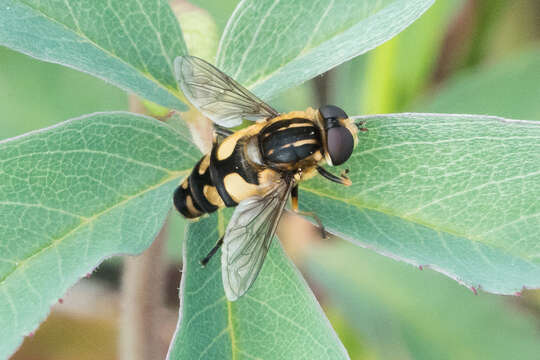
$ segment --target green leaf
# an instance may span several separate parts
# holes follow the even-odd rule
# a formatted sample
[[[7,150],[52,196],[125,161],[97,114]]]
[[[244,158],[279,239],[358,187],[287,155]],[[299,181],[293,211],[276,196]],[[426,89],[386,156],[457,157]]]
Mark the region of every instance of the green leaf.
[[[506,60],[496,64],[462,72],[447,81],[444,87],[414,108],[418,110],[425,111],[482,114],[495,114],[508,117],[540,120],[540,66],[540,48],[536,48],[525,51]]]
[[[225,226],[225,221],[223,212],[190,224],[184,249],[184,265],[181,286],[181,304],[178,327],[169,352],[168,359],[349,359],[348,355],[323,314],[316,300],[298,271],[285,256],[277,239],[274,240],[260,274],[251,289],[245,295],[235,302],[227,301],[222,284],[219,252],[204,269],[199,262],[208,252],[219,238]]]
[[[57,63],[89,73],[128,91],[167,107],[179,109],[186,109],[179,99],[177,85],[174,78],[172,63],[175,57],[186,53],[185,46],[177,21],[166,0],[96,0],[88,2],[71,0],[50,2],[44,2],[36,0],[0,0],[0,44],[44,61]]]
[[[340,0],[296,1],[292,2],[275,0],[244,0],[238,5],[228,23],[220,43],[217,59],[217,66],[228,74],[266,100],[286,89],[300,84],[387,41],[408,26],[433,4],[434,0],[372,0],[356,1]]]
[[[353,183],[350,187],[339,186],[318,177],[301,186],[300,203],[302,208],[316,211],[330,231],[356,243],[392,257],[417,265],[430,266],[469,287],[479,287],[488,292],[507,294],[521,291],[522,287],[540,288],[540,250],[538,241],[540,228],[540,123],[484,116],[432,114],[396,114],[363,117],[370,131],[360,134],[358,147],[345,165],[351,169],[350,177]]]
[[[413,359],[535,359],[540,352],[539,335],[534,317],[500,296],[484,294],[476,296],[444,277],[431,271],[421,271],[373,254],[345,242],[335,242],[330,245],[320,246],[310,253],[307,263],[307,271],[329,302],[338,306],[349,322],[365,338],[365,342],[382,359],[406,358]]]
[[[20,344],[23,336],[33,331],[47,315],[50,307],[80,278],[89,272],[105,258],[115,254],[133,254],[141,252],[152,242],[171,206],[171,195],[180,178],[186,175],[195,161],[196,149],[179,134],[166,125],[153,119],[128,113],[100,113],[64,122],[56,126],[0,142],[0,284],[0,358],[6,358]]]

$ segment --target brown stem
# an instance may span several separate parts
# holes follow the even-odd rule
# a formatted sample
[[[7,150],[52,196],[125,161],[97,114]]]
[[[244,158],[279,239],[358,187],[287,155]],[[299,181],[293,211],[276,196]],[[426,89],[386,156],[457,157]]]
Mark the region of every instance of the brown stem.
[[[335,73],[331,70],[314,78],[315,97],[319,106],[322,106],[329,103],[329,84],[331,84]]]
[[[119,358],[123,360],[140,360],[161,359],[165,358],[166,350],[162,345],[159,336],[160,332],[159,314],[164,302],[164,289],[165,267],[163,257],[166,238],[166,231],[165,226],[158,235],[152,245],[141,255],[134,257],[125,257],[123,270],[121,308],[122,313],[121,320],[119,352]]]
[[[139,256],[125,256],[122,281],[121,314],[119,348],[119,359],[124,360],[152,360],[165,358],[167,348],[163,347],[159,337],[160,331],[160,326],[158,322],[160,310],[164,305],[164,285],[165,271],[164,250],[167,237],[165,224],[151,246]],[[129,107],[132,112],[144,113],[144,109],[134,96],[130,96]]]
[[[475,30],[478,10],[478,5],[476,0],[468,0],[462,6],[459,12],[455,15],[450,24],[443,40],[443,44],[441,48],[437,65],[434,71],[433,83],[440,83],[446,79],[463,59],[471,46],[471,38]]]

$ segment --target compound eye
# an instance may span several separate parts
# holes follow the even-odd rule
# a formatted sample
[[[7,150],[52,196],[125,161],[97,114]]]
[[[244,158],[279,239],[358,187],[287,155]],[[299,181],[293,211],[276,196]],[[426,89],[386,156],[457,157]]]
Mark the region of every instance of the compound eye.
[[[347,114],[340,108],[336,106],[332,105],[325,105],[319,109],[321,115],[325,121],[331,119],[344,119],[348,118]]]
[[[350,131],[345,127],[342,126],[332,127],[333,128],[328,129],[327,134],[327,145],[328,153],[331,159],[333,165],[340,165],[347,161],[353,151],[354,147],[354,139]]]

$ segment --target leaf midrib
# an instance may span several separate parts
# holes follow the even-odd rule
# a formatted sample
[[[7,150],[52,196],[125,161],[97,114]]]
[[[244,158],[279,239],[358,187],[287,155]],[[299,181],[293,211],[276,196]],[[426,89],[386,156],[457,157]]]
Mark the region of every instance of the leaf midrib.
[[[61,26],[69,32],[71,32],[81,37],[91,45],[105,53],[111,57],[119,61],[125,65],[135,70],[143,77],[155,84],[159,87],[175,96],[178,100],[182,101],[177,90],[177,89],[172,88],[167,85],[163,84],[158,80],[150,73],[143,71],[134,65],[127,62],[110,51],[102,47],[92,40],[85,34],[81,32],[71,28],[65,24],[59,21],[29,4],[23,0],[19,0],[25,5],[39,15],[39,14],[50,21],[57,24]],[[77,20],[73,17],[73,18],[77,24]]]
[[[83,218],[79,224],[60,237],[54,240],[47,245],[39,249],[35,252],[24,259],[19,261],[17,265],[2,278],[0,280],[0,287],[9,277],[12,274],[16,271],[23,268],[34,258],[40,254],[59,245],[64,240],[77,231],[81,229],[85,226],[92,223],[95,220],[132,200],[141,196],[148,192],[154,190],[171,181],[186,175],[191,171],[189,170],[185,170],[181,171],[170,172],[169,176],[165,177],[159,182],[135,194],[130,196],[108,208],[106,208],[102,211],[90,217]]]
[[[228,331],[230,335],[231,347],[231,352],[232,360],[236,360],[237,358],[237,354],[238,350],[236,342],[235,330],[234,328],[233,321],[234,315],[233,317],[232,303],[226,299],[225,300],[225,301],[227,305],[227,319],[228,323],[227,330]]]
[[[237,360],[237,354],[239,350],[236,343],[236,338],[234,325],[233,320],[234,319],[233,312],[233,304],[225,298],[227,309],[227,327],[226,329],[229,334],[231,345],[231,352],[232,360]],[[225,232],[225,217],[222,211],[218,211],[218,233],[221,237]]]
[[[398,214],[387,209],[369,206],[353,198],[351,199],[346,199],[326,193],[320,192],[312,188],[303,186],[301,189],[323,198],[326,198],[344,203],[344,204],[351,205],[360,209],[374,211],[389,216],[395,217],[430,229],[439,233],[446,233],[460,238],[464,238],[484,245],[489,247],[498,249],[503,253],[509,253],[518,257],[522,260],[529,264],[534,265],[527,257],[520,253],[510,252],[496,243],[488,242],[484,239],[480,237],[471,236],[446,228],[438,227],[431,223],[424,222],[419,219],[412,217],[408,217],[402,214]]]

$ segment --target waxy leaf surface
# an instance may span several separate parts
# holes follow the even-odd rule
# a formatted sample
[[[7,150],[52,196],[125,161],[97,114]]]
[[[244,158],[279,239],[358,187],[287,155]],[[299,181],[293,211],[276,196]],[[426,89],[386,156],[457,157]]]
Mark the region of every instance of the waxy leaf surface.
[[[79,1],[73,0],[46,2],[35,0],[0,0],[0,44],[44,61],[58,63],[94,75],[123,89],[170,108],[186,109],[178,97],[179,92],[174,77],[172,62],[175,57],[186,53],[186,49],[178,23],[166,0],[106,0]]]
[[[269,99],[279,92],[300,84],[342,63],[366,52],[388,40],[404,29],[421,15],[433,4],[434,0],[370,0],[358,1],[338,0],[294,1],[272,0],[244,0],[239,3],[228,23],[221,40],[216,63],[219,68],[264,99]]]
[[[467,286],[501,294],[513,294],[525,287],[540,288],[540,201],[540,122],[515,120],[484,116],[432,114],[391,114],[362,117],[369,131],[359,134],[358,147],[345,165],[351,170],[350,175],[353,185],[346,188],[317,177],[301,187],[300,204],[302,208],[316,211],[330,231],[363,246],[416,265],[428,265]]]
[[[169,351],[168,359],[349,359],[348,355],[324,315],[319,305],[300,274],[283,252],[276,237],[273,242],[260,274],[251,289],[234,303],[226,300],[221,277],[220,253],[219,251],[203,269],[199,262],[216,243],[226,223],[225,216],[221,213],[190,224],[184,246],[184,265],[180,293],[182,302],[177,330]]]
[[[56,126],[0,142],[0,275],[0,358],[6,358],[20,344],[23,336],[32,332],[47,315],[51,306],[79,279],[89,273],[104,259],[116,254],[137,254],[150,245],[160,228],[171,206],[172,192],[194,163],[197,151],[185,138],[157,120],[129,113],[100,113],[64,122]]]

